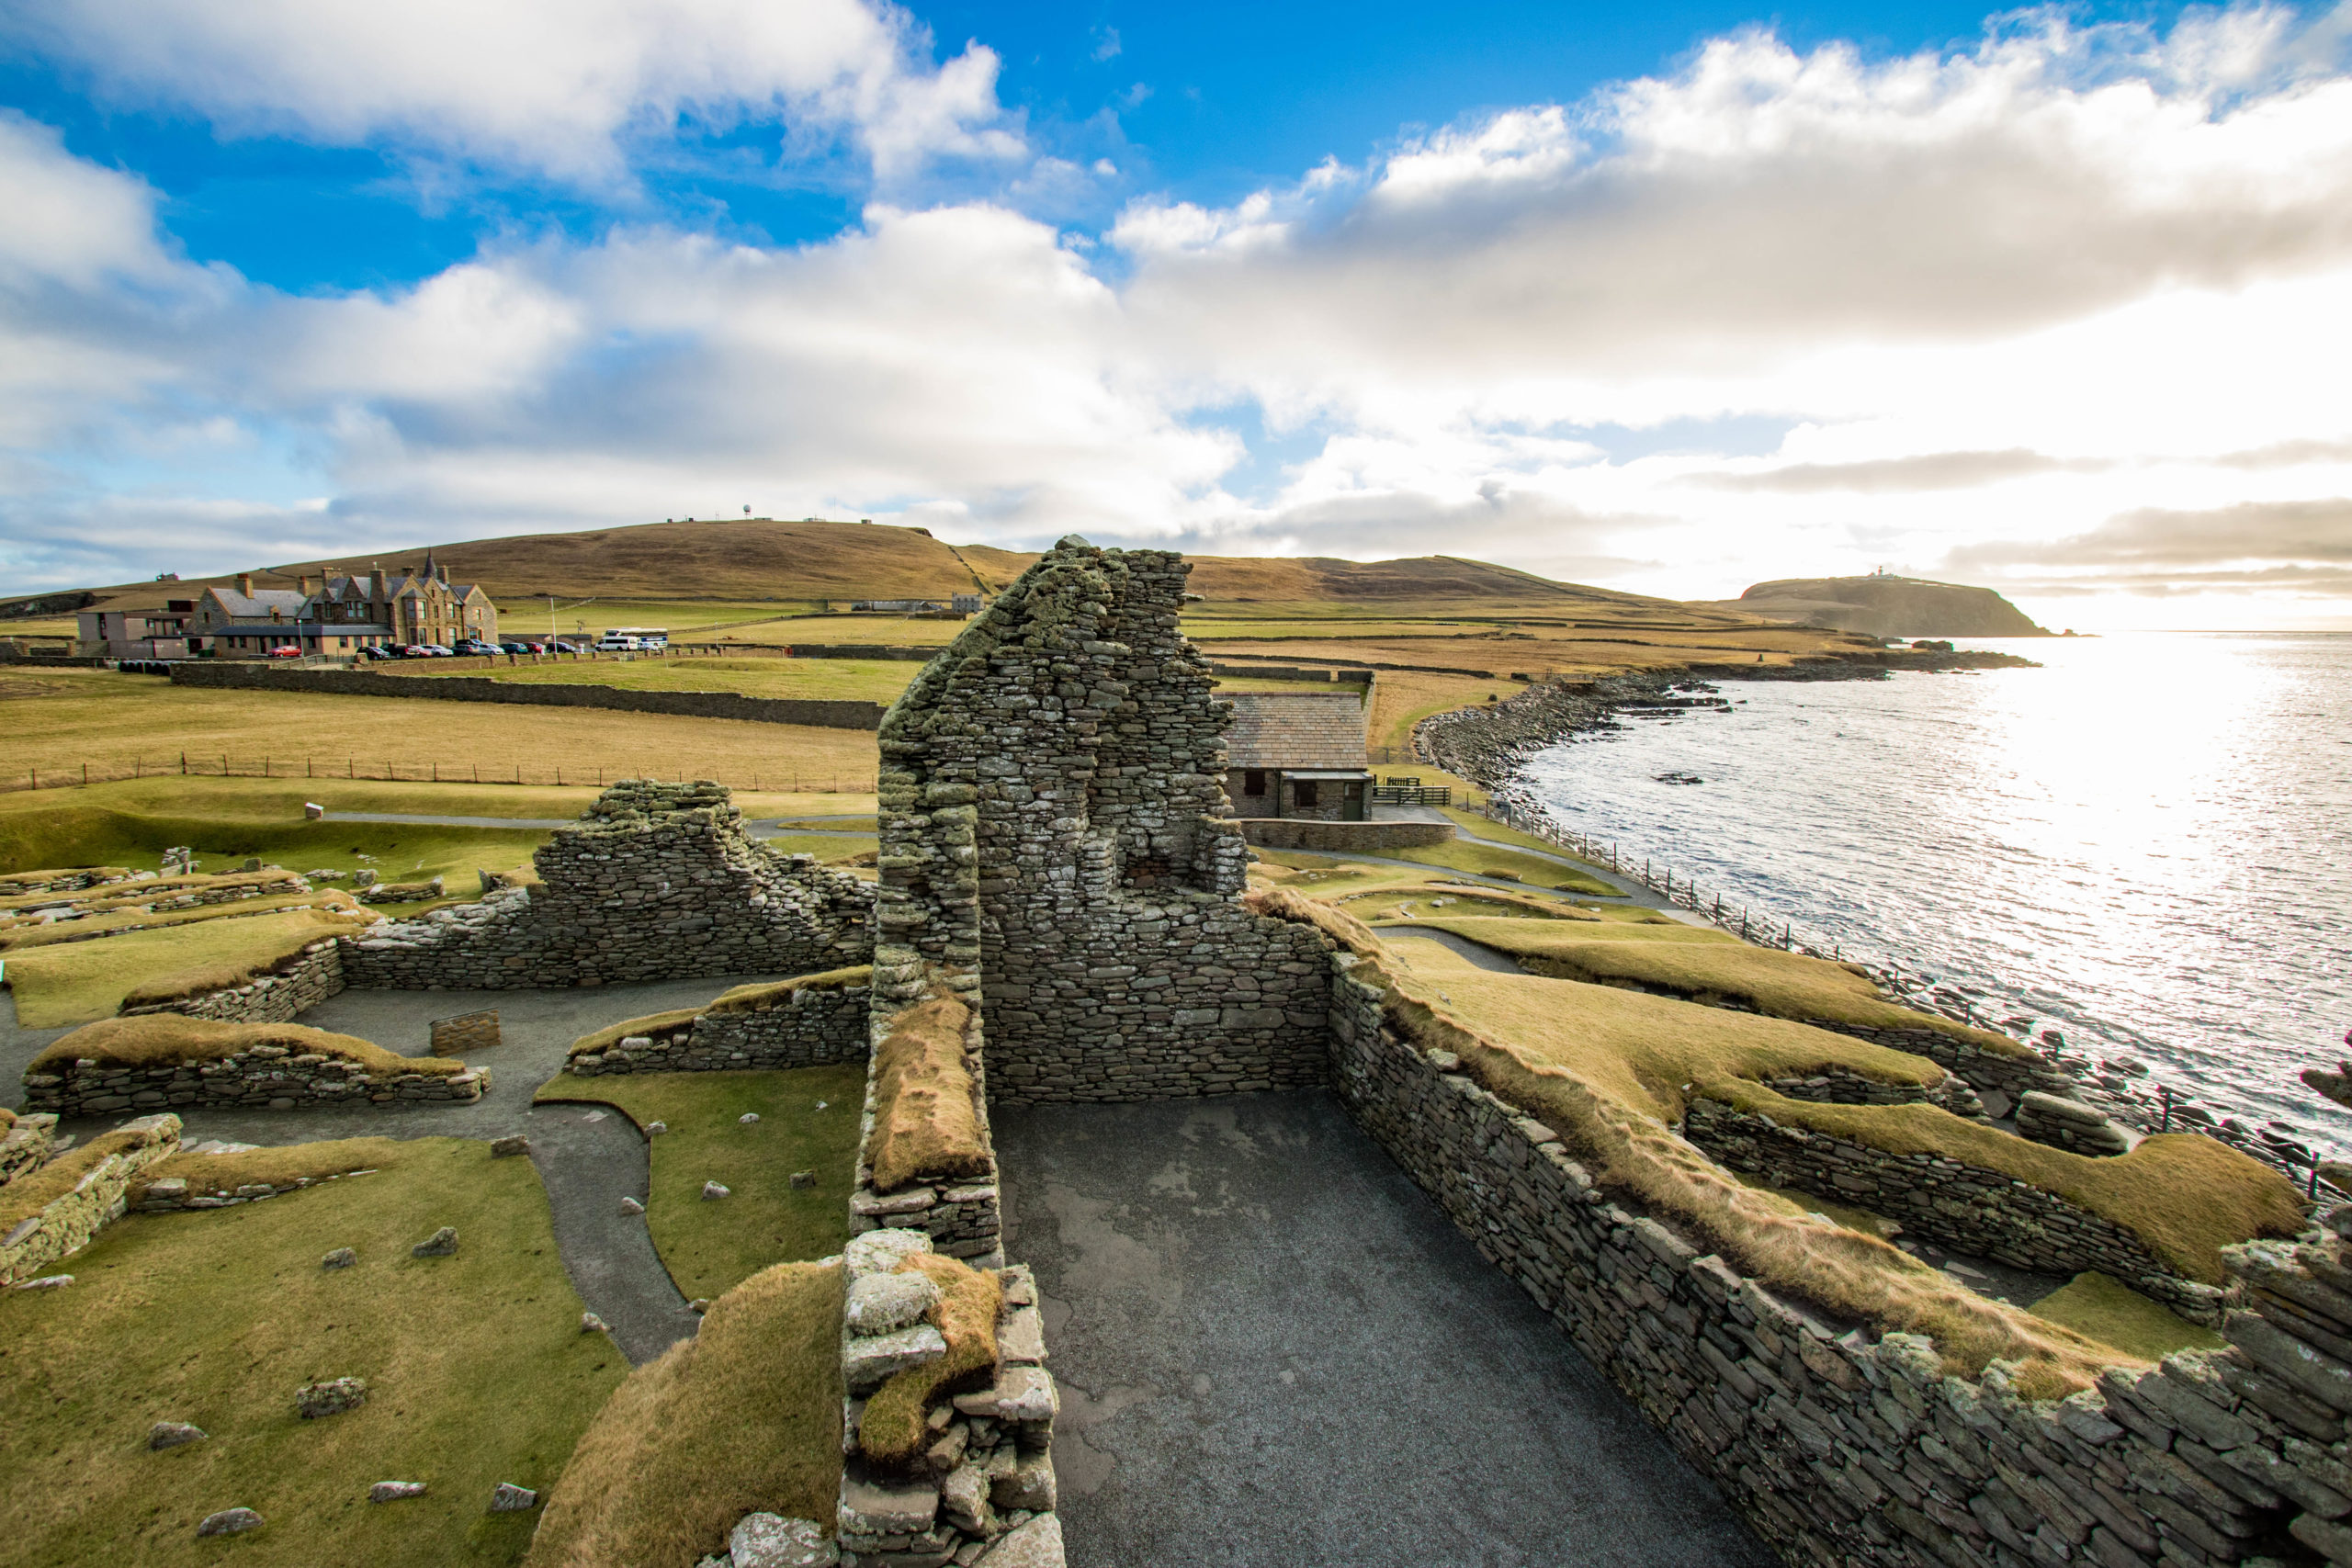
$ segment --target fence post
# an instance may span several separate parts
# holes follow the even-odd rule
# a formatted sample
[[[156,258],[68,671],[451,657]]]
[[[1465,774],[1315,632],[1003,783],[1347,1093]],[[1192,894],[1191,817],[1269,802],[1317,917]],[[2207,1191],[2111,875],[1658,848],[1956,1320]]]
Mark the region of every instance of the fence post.
[[[183,751],[180,755],[180,774],[185,777],[187,773],[187,754]]]

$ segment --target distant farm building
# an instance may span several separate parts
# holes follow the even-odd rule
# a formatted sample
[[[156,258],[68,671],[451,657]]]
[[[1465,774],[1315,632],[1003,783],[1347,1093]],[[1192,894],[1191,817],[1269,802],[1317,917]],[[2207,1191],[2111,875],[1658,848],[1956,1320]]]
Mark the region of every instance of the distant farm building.
[[[1328,694],[1228,693],[1236,712],[1227,737],[1227,792],[1238,817],[1342,821],[1365,821],[1372,775],[1367,765],[1365,700],[1359,691]]]

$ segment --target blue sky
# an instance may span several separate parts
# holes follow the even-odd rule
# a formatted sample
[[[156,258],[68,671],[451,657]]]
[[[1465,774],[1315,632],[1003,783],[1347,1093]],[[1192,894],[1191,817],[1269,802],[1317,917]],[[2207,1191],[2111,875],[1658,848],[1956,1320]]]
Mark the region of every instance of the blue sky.
[[[1477,553],[1533,570],[1685,597],[1728,595],[1756,578],[1894,565],[2004,586],[2064,623],[2325,625],[2352,615],[2352,406],[2312,366],[2352,316],[2352,100],[2346,9],[2085,7],[1987,16],[1971,6],[1826,5],[1766,15],[1725,6],[878,6],[857,0],[449,3],[261,0],[230,13],[186,0],[20,0],[0,11],[0,203],[38,217],[1,246],[0,592],[330,553],[356,532],[388,545],[729,512],[903,517],[951,536],[1026,544],[1066,532],[1238,553]]]

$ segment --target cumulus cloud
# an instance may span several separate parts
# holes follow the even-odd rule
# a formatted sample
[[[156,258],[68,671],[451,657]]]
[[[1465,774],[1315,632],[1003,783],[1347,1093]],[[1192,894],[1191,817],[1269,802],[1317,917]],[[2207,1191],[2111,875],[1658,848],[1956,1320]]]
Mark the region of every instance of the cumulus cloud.
[[[937,155],[1006,157],[1021,148],[995,97],[998,56],[978,43],[935,65],[929,37],[900,9],[865,0],[253,0],[228,6],[196,0],[35,0],[11,8],[9,28],[51,55],[77,62],[114,99],[190,107],[234,134],[282,134],[338,146],[380,142],[436,156],[602,185],[625,178],[631,138],[667,134],[682,117],[720,128],[787,117],[802,133],[851,137],[885,177],[908,174]]]
[[[1334,161],[1222,208],[1138,201],[1101,237],[1057,226],[1086,170],[1036,158],[1008,173],[994,201],[876,200],[844,233],[801,247],[749,246],[675,226],[501,243],[416,286],[296,298],[181,259],[137,178],[74,159],[43,127],[0,119],[0,196],[61,214],[57,234],[0,233],[0,536],[11,585],[85,580],[85,540],[158,535],[185,496],[187,567],[230,565],[239,528],[282,558],[332,553],[355,532],[406,541],[733,511],[903,516],[956,537],[1031,543],[1071,530],[1215,550],[1351,555],[1467,553],[1640,592],[1716,599],[1762,579],[1895,566],[2062,592],[2233,591],[2288,605],[2344,596],[2341,495],[2352,493],[2352,419],[2333,368],[2352,358],[2352,91],[2339,25],[2260,6],[2191,17],[2165,34],[2026,17],[1965,51],[1872,62],[1837,45],[1801,54],[1762,32],[1715,40],[1672,74],[1469,119],[1356,165]],[[389,58],[345,94],[377,15],[330,5],[262,24],[140,0],[98,0],[60,21],[125,93],[187,61],[179,99],[232,122],[610,177],[645,125],[679,114],[810,114],[888,162],[1006,136],[983,47],[940,66],[896,12],[683,0],[676,37],[652,38],[633,8],[507,72],[490,30],[553,27],[550,11],[394,11],[466,45]],[[1785,429],[1776,450],[1615,441],[1606,431]]]

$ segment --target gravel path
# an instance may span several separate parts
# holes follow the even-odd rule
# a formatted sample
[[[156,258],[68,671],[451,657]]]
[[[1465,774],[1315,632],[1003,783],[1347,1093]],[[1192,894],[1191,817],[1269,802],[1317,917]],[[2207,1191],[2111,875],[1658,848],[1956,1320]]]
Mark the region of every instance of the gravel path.
[[[379,1107],[280,1111],[183,1109],[187,1142],[214,1139],[274,1146],[356,1136],[492,1138],[526,1134],[549,1201],[557,1246],[582,1302],[606,1322],[623,1353],[639,1365],[695,1332],[698,1323],[658,1258],[642,1217],[621,1214],[621,1197],[646,1198],[649,1168],[647,1142],[627,1116],[593,1104],[533,1105],[533,1093],[560,1069],[572,1039],[627,1018],[705,1002],[735,984],[783,976],[745,976],[571,989],[484,992],[347,990],[305,1013],[302,1023],[358,1036],[405,1055],[426,1054],[432,1020],[490,1007],[501,1011],[502,1044],[467,1058],[492,1070],[492,1089],[475,1104],[416,1103]],[[67,1031],[17,1029],[12,997],[0,1013],[0,1082],[14,1087],[39,1049]],[[61,1129],[84,1139],[120,1123],[119,1116],[65,1122]]]

